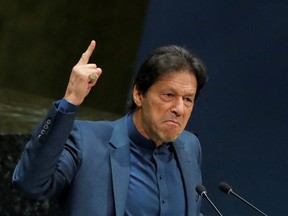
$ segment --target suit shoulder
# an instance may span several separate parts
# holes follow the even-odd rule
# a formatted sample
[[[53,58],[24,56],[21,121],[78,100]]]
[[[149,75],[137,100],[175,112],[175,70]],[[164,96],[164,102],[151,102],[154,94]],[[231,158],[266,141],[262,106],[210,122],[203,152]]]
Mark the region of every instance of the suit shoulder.
[[[102,127],[109,128],[113,128],[117,122],[118,120],[111,121],[107,120],[96,121],[86,120],[76,120],[74,124],[78,126],[79,127],[85,127],[92,128],[90,127],[95,128],[95,127],[97,128],[101,127],[102,129]]]
[[[197,134],[196,134],[192,132],[190,132],[186,130],[184,130],[179,137],[181,140],[187,140],[185,141],[190,140],[192,142],[200,143],[199,142],[199,140]]]
[[[111,134],[116,127],[119,127],[119,125],[123,125],[125,121],[125,117],[112,121],[105,120],[101,121],[96,121],[80,120],[76,120],[74,123],[73,131],[74,130],[82,132],[80,133],[85,133],[87,136],[87,133],[97,133],[98,136],[100,136],[104,134]]]

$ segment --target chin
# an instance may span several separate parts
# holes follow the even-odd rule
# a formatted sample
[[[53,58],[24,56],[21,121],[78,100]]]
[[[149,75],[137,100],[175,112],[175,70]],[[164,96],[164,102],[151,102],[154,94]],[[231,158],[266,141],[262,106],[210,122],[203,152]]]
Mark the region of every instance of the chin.
[[[178,136],[179,135],[175,136],[166,136],[164,139],[165,142],[172,142],[176,140]]]
[[[164,142],[172,142],[176,140],[181,133],[183,131],[178,129],[176,131],[175,128],[171,129],[172,128],[165,128],[165,130],[163,130],[159,133],[158,134],[159,136],[158,137]]]

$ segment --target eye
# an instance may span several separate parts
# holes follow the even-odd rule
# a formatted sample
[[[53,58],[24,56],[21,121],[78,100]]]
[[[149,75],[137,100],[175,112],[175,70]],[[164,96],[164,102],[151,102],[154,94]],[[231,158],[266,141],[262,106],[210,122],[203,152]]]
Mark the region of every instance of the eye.
[[[184,101],[191,102],[192,102],[192,99],[188,98],[184,98]]]
[[[168,101],[167,102],[172,100],[175,96],[173,93],[165,93],[161,95],[161,97],[164,101]]]
[[[170,98],[174,97],[174,94],[170,93],[167,93],[166,96]]]
[[[192,98],[188,97],[184,98],[183,97],[184,102],[189,104],[193,104],[194,100]]]

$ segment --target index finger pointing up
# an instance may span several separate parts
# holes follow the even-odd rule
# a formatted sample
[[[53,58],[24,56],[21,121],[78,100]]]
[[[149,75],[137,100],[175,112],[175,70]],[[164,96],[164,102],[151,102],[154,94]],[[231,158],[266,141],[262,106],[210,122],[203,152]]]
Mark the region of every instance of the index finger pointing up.
[[[76,64],[79,65],[88,64],[90,58],[96,46],[96,42],[93,40],[92,40],[86,51],[83,53],[78,63]]]

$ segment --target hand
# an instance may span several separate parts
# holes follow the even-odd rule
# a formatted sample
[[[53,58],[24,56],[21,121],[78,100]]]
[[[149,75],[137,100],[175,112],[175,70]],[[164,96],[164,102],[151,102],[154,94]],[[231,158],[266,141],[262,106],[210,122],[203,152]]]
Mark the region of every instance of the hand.
[[[91,56],[96,46],[96,41],[92,40],[86,51],[83,53],[79,61],[73,68],[70,77],[69,81],[64,98],[69,102],[75,105],[79,106],[84,100],[84,99],[89,93],[91,89],[96,83],[102,72],[102,68],[98,68],[96,64],[88,63]],[[96,77],[96,79],[90,80],[92,79],[88,77],[93,73],[92,77]]]

